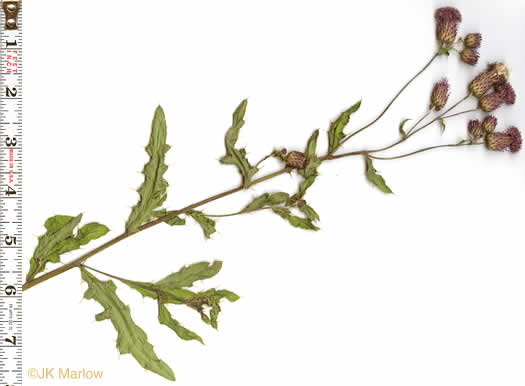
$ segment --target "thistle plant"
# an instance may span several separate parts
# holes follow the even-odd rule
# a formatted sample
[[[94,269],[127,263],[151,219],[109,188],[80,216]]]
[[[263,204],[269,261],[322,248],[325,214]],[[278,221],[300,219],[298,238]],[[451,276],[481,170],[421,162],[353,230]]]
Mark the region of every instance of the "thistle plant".
[[[503,106],[515,104],[516,94],[510,82],[510,74],[506,64],[499,62],[490,63],[485,70],[473,74],[471,82],[465,86],[466,95],[453,103],[449,102],[451,86],[455,83],[444,77],[429,89],[428,110],[412,124],[406,119],[396,126],[397,138],[388,146],[349,152],[342,151],[344,144],[363,131],[372,127],[380,120],[408,86],[433,64],[438,58],[451,56],[452,51],[457,51],[459,59],[471,66],[477,65],[482,38],[480,33],[469,33],[463,38],[457,37],[461,14],[457,9],[448,7],[438,9],[435,14],[437,43],[436,51],[428,63],[407,82],[380,113],[370,122],[364,126],[353,130],[349,129],[350,118],[361,108],[361,100],[353,104],[330,123],[326,134],[328,145],[326,150],[319,149],[318,141],[321,130],[317,129],[309,136],[304,145],[289,151],[278,145],[256,163],[248,159],[246,150],[236,145],[241,130],[244,126],[248,102],[244,99],[233,112],[231,127],[226,131],[224,145],[225,149],[220,163],[236,168],[241,178],[239,185],[177,209],[163,208],[167,195],[168,182],[163,177],[168,167],[164,159],[170,147],[167,143],[167,125],[164,110],[159,106],[154,112],[149,142],[145,149],[150,158],[143,168],[144,181],[138,189],[139,200],[132,208],[123,232],[95,248],[53,270],[47,270],[48,265],[58,263],[62,256],[107,235],[109,228],[97,222],[82,224],[82,215],[55,215],[45,221],[45,233],[40,236],[32,257],[23,290],[27,290],[72,269],[78,269],[87,286],[84,297],[99,303],[103,310],[94,317],[98,321],[109,320],[117,331],[117,348],[121,354],[130,353],[142,367],[170,380],[175,380],[174,373],[166,362],[158,358],[143,329],[133,321],[130,308],[122,302],[117,293],[117,283],[131,288],[150,300],[155,307],[159,323],[170,329],[182,340],[193,340],[203,343],[202,338],[195,332],[182,325],[175,317],[177,306],[190,307],[206,325],[217,328],[222,301],[235,302],[240,298],[231,290],[212,288],[197,292],[194,287],[195,282],[208,279],[218,274],[222,267],[222,261],[198,262],[175,270],[156,282],[145,278],[124,278],[86,264],[89,258],[138,233],[160,224],[164,226],[183,226],[191,220],[200,226],[207,239],[216,231],[216,218],[236,216],[268,210],[294,227],[310,231],[318,231],[320,217],[306,197],[308,190],[317,180],[319,167],[325,162],[360,156],[364,162],[364,174],[372,185],[386,194],[394,193],[376,167],[377,162],[409,157],[432,150],[446,148],[472,148],[483,146],[490,151],[519,152],[522,142],[521,133],[515,125],[498,132],[498,120],[494,113]],[[199,211],[199,207],[271,180],[286,173],[298,174],[300,183],[294,192],[273,191],[270,186],[267,192],[252,199],[249,204],[225,214],[212,214]],[[436,124],[444,131],[448,122],[454,117],[468,114],[475,115],[464,129],[464,138],[458,142],[433,144],[408,153],[386,154],[425,129],[429,130]],[[268,174],[260,175],[260,166],[270,158],[280,159],[282,167]],[[460,112],[456,109],[470,99],[475,106]],[[464,48],[460,52],[456,47],[462,44]]]

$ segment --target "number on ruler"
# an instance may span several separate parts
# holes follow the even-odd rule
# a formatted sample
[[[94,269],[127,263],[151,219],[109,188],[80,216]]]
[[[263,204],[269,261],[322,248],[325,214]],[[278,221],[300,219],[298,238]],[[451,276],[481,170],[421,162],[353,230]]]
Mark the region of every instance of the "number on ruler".
[[[13,244],[17,245],[16,244],[16,237],[8,235],[6,235],[5,240],[5,244],[9,246]]]
[[[17,93],[17,91],[16,87],[13,87],[12,89],[8,87],[6,87],[6,97],[16,97]]]
[[[8,186],[7,187],[7,191],[6,189],[5,194],[9,196],[15,194],[16,194],[16,192],[12,187]]]
[[[11,296],[11,295],[15,295],[16,293],[16,288],[14,286],[10,285],[6,287],[5,290],[6,295]]]
[[[17,141],[16,137],[10,138],[12,137],[6,137],[6,138],[5,142],[7,147],[14,146],[16,146],[17,142]]]
[[[14,345],[16,345],[16,336],[13,335],[11,338],[12,339],[6,338],[5,337],[5,341]]]

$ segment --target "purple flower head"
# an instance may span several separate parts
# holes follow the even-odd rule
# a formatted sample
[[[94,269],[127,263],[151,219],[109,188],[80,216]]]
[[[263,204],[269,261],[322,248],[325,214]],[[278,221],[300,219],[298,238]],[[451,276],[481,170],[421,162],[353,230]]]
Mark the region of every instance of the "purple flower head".
[[[470,120],[468,123],[468,130],[470,134],[473,138],[481,138],[484,134],[481,123],[480,121],[476,119],[477,120]]]
[[[460,52],[460,57],[463,62],[470,65],[476,65],[478,61],[479,57],[479,53],[476,49],[466,48]]]
[[[480,47],[481,46],[482,36],[480,33],[469,33],[471,34],[467,34],[464,40],[465,47],[472,49],[476,49]]]
[[[486,134],[490,133],[494,131],[496,127],[498,122],[497,118],[491,115],[485,117],[482,122],[482,127]]]
[[[486,112],[491,112],[495,110],[502,105],[505,101],[504,97],[501,93],[495,92],[493,92],[489,94],[482,97],[479,101],[479,105],[482,110]]]
[[[512,140],[511,144],[509,145],[509,149],[512,153],[516,153],[517,152],[521,149],[522,141],[522,137],[520,131],[515,127],[513,126],[508,129],[507,128],[506,134],[510,136]]]
[[[458,23],[460,23],[462,19],[461,14],[456,8],[450,7],[444,7],[436,10],[435,14],[436,26],[436,35],[437,39],[443,43],[448,44],[453,44],[456,38]]]
[[[431,96],[431,106],[437,111],[441,110],[446,104],[448,100],[449,94],[449,84],[447,79],[444,78],[435,84]]]
[[[516,94],[511,84],[507,82],[500,84],[498,84],[494,87],[495,91],[501,95],[507,105],[512,105],[515,103],[516,99]]]
[[[499,132],[491,133],[487,134],[486,138],[486,142],[487,146],[490,150],[497,151],[502,151],[509,150],[513,153],[517,152],[521,149],[522,141],[522,137],[520,131],[515,127],[511,127],[504,132]]]
[[[487,71],[483,72],[474,78],[474,80],[470,83],[469,88],[473,95],[479,98],[483,96],[491,87],[497,84],[507,82],[509,77],[509,71],[507,67],[504,63],[493,63],[488,66]]]

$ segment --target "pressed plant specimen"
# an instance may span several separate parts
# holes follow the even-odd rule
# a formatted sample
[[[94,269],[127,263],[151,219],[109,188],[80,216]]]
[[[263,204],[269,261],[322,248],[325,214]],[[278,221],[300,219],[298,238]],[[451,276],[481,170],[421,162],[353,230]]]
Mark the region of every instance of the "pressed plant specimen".
[[[387,195],[393,192],[376,169],[376,161],[408,157],[435,149],[484,146],[490,151],[519,152],[522,142],[521,133],[515,125],[498,131],[498,119],[492,113],[503,105],[515,104],[516,94],[509,81],[510,75],[507,66],[500,62],[491,63],[465,87],[465,96],[449,106],[450,81],[444,77],[431,88],[428,111],[414,123],[404,120],[399,124],[399,137],[389,146],[350,152],[341,151],[345,143],[380,120],[405,89],[439,57],[448,57],[456,50],[461,61],[470,66],[478,64],[482,38],[480,33],[471,33],[458,40],[457,33],[462,17],[457,8],[445,7],[435,12],[437,49],[427,64],[403,86],[377,117],[363,127],[351,131],[347,130],[351,116],[360,110],[361,102],[357,102],[341,113],[328,127],[328,149],[320,152],[317,145],[320,130],[315,130],[306,142],[305,148],[291,151],[277,147],[255,164],[250,161],[245,150],[236,146],[240,131],[244,125],[248,101],[243,100],[233,113],[232,124],[225,134],[225,155],[219,160],[222,164],[236,166],[241,176],[241,184],[233,188],[174,210],[162,208],[166,198],[168,183],[163,176],[166,171],[165,155],[171,148],[166,144],[167,126],[164,112],[160,105],[155,111],[151,127],[150,139],[146,148],[149,158],[143,169],[144,181],[138,190],[140,197],[126,222],[124,232],[56,269],[45,272],[48,263],[58,263],[61,256],[106,235],[110,229],[99,223],[81,224],[82,216],[56,215],[45,221],[46,232],[40,236],[32,257],[23,290],[27,290],[74,268],[78,268],[88,288],[84,296],[97,302],[103,307],[103,311],[95,316],[98,321],[109,320],[118,332],[117,347],[121,354],[130,353],[141,366],[171,380],[176,379],[170,367],[156,355],[143,330],[133,321],[130,310],[117,295],[115,281],[133,289],[156,303],[159,322],[174,331],[180,339],[203,341],[199,335],[180,324],[172,314],[174,305],[189,307],[199,315],[203,322],[216,328],[222,300],[235,301],[239,298],[233,291],[213,288],[203,291],[195,291],[193,287],[196,281],[208,279],[219,273],[223,262],[200,262],[184,267],[156,282],[124,278],[87,265],[86,261],[91,257],[136,234],[159,224],[183,226],[188,218],[198,223],[207,238],[216,230],[216,217],[235,216],[264,210],[271,211],[295,227],[313,231],[318,230],[319,216],[306,199],[306,194],[318,176],[318,170],[324,162],[351,157],[363,157],[366,167],[365,174],[368,181]],[[302,178],[296,192],[284,192],[271,190],[253,199],[251,203],[226,215],[213,215],[197,210],[201,206],[270,180],[285,173],[296,173]],[[465,129],[465,138],[456,143],[434,144],[409,153],[389,155],[383,153],[407,141],[421,131],[437,123],[444,131],[447,119],[474,112],[485,114],[482,120],[472,119]],[[272,156],[282,161],[282,168],[260,177],[260,165]],[[477,100],[477,108],[458,111],[458,107],[469,99]],[[110,278],[104,281],[101,276]]]

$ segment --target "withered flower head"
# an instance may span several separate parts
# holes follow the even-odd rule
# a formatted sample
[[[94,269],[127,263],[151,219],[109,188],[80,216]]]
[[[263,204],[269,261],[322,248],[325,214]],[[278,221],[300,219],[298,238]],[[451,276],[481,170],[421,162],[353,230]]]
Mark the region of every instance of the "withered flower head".
[[[436,10],[435,14],[436,26],[436,35],[437,39],[443,43],[447,44],[451,44],[455,41],[457,33],[457,29],[458,23],[462,21],[461,13],[456,8],[450,7],[444,7]]]
[[[491,133],[487,134],[486,138],[486,142],[487,146],[490,150],[497,151],[502,151],[509,150],[514,153],[518,152],[521,149],[522,139],[520,131],[515,127],[511,127],[505,132],[499,132]]]
[[[517,152],[521,149],[522,141],[522,137],[520,132],[515,126],[509,128],[506,132],[506,134],[511,136],[512,140],[512,142],[509,147],[509,149],[512,153],[516,153]]]
[[[484,134],[481,123],[479,120],[470,120],[468,123],[468,130],[470,134],[473,138],[481,138]]]
[[[509,77],[509,71],[506,65],[502,63],[493,63],[489,65],[488,70],[480,74],[470,83],[469,88],[473,95],[479,98],[485,94],[491,87],[499,83],[507,82]]]
[[[503,63],[499,62],[496,62],[489,65],[488,70],[491,74],[494,80],[494,83],[499,83],[508,81],[509,77],[509,71],[507,66]]]
[[[477,64],[479,58],[479,54],[477,50],[469,48],[466,48],[460,52],[460,57],[463,62],[470,65],[474,65]]]
[[[489,94],[482,97],[479,101],[479,105],[483,111],[487,112],[491,112],[495,110],[502,105],[505,101],[505,100],[501,93],[495,92]]]
[[[480,33],[469,33],[471,34],[467,34],[464,40],[465,47],[473,49],[479,48],[481,46],[482,36]]]
[[[306,168],[307,163],[307,159],[304,153],[296,151],[292,151],[287,155],[286,160],[286,166],[291,167],[295,169],[302,169]]]
[[[482,122],[482,127],[485,133],[490,133],[494,131],[497,125],[497,118],[491,115],[485,117]]]
[[[431,96],[431,106],[437,111],[441,110],[446,104],[448,100],[449,94],[449,84],[447,79],[444,78],[435,84]]]
[[[498,84],[494,87],[495,91],[501,95],[507,105],[511,105],[515,103],[516,99],[516,94],[513,87],[512,87],[510,83],[506,82],[504,83]]]

